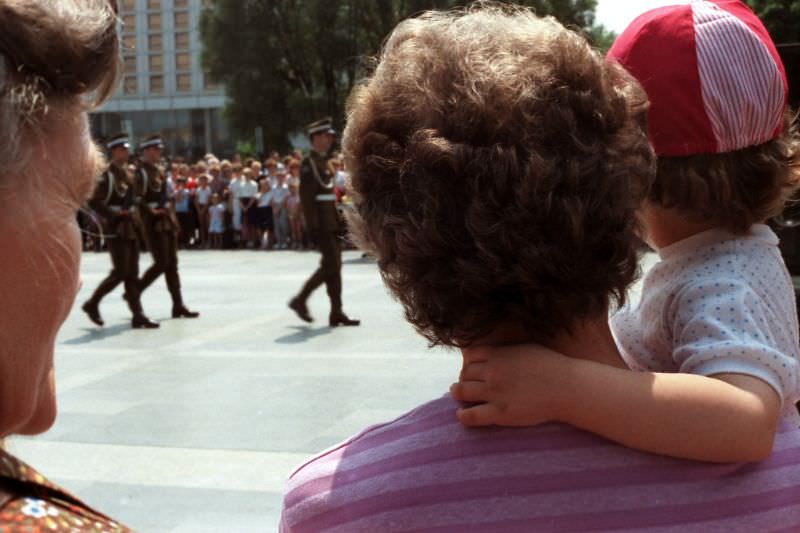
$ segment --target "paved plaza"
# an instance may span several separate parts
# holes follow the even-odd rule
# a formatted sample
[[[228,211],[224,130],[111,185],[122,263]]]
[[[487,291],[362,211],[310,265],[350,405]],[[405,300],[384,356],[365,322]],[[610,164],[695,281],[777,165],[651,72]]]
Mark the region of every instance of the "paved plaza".
[[[131,330],[120,287],[100,305],[107,326],[95,328],[78,308],[110,268],[107,254],[84,253],[82,268],[84,285],[74,309],[59,337],[55,358],[60,416],[51,431],[33,439],[13,438],[8,449],[100,510],[142,532],[202,533],[211,532],[271,532],[277,529],[283,480],[296,464],[372,423],[388,420],[425,401],[443,394],[456,375],[460,362],[456,352],[430,349],[403,319],[401,307],[384,290],[375,264],[357,252],[344,253],[344,299],[346,311],[364,320],[361,328],[327,328],[328,301],[323,287],[314,294],[309,305],[318,322],[306,326],[287,309],[285,304],[320,261],[316,252],[238,252],[186,251],[179,255],[186,304],[203,314],[196,320],[169,320],[171,305],[163,280],[158,280],[143,296],[144,307],[150,317],[162,323],[160,331]],[[146,268],[151,260],[145,255],[140,264]]]

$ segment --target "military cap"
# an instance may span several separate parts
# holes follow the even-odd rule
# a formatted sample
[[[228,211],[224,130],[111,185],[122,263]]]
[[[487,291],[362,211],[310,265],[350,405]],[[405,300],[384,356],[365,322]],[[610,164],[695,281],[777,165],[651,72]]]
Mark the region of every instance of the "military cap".
[[[306,126],[307,135],[312,136],[318,133],[323,133],[336,134],[336,130],[333,128],[332,119],[331,117],[327,117],[311,123]]]
[[[109,138],[106,144],[106,148],[110,150],[119,147],[123,147],[127,149],[130,149],[129,139],[127,133],[117,133]]]
[[[139,147],[141,150],[152,147],[156,147],[160,149],[164,148],[162,137],[158,134],[154,134],[146,137],[140,142]]]

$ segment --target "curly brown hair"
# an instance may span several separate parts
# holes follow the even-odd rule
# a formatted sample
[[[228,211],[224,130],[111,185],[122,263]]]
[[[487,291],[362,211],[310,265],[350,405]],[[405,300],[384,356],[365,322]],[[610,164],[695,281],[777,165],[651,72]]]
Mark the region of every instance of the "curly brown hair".
[[[357,212],[349,218],[353,234],[361,246],[375,254],[384,282],[404,307],[407,320],[434,345],[463,346],[475,341],[508,320],[522,324],[536,338],[543,339],[569,328],[576,321],[605,310],[612,299],[621,304],[637,272],[635,212],[648,191],[654,172],[654,159],[644,128],[647,102],[642,89],[620,67],[609,64],[582,38],[551,18],[539,18],[527,9],[482,4],[468,9],[449,12],[429,12],[399,24],[388,39],[372,76],[351,93],[343,142]]]
[[[736,234],[746,234],[751,226],[781,214],[787,202],[800,187],[800,136],[793,122],[794,115],[788,109],[784,115],[783,133],[779,137],[763,144],[725,153],[715,154],[701,154],[682,157],[658,157],[657,176],[648,198],[653,203],[662,207],[676,209],[692,221],[700,223],[711,222]]]

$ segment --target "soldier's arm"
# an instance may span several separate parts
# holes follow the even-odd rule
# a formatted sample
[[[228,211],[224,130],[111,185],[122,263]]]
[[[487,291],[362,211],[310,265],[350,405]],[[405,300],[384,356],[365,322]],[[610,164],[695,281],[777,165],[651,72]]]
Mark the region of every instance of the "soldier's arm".
[[[145,181],[142,169],[141,168],[136,170],[134,177],[134,188],[136,197],[140,199],[139,206],[141,212],[148,215],[153,216],[156,214],[155,210],[147,205],[146,201],[144,200],[145,190],[144,191]]]
[[[316,207],[316,197],[317,185],[309,159],[304,159],[301,166],[299,191],[303,213],[307,227],[311,232],[319,229],[318,211]]]
[[[109,180],[106,172],[103,172],[100,177],[92,195],[88,202],[89,207],[99,214],[102,217],[107,220],[111,218],[114,214],[111,209],[107,206],[106,201],[109,190]]]

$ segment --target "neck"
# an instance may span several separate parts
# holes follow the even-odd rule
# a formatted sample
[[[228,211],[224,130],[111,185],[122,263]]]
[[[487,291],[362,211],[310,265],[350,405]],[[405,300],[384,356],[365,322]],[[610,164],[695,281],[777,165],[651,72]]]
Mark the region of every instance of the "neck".
[[[502,324],[487,336],[475,342],[476,345],[513,345],[533,343],[537,343],[572,358],[586,360],[621,368],[627,368],[620,356],[610,330],[606,312],[594,317],[587,318],[573,325],[571,332],[563,331],[548,339],[537,339],[520,325],[515,323],[506,323]]]
[[[692,236],[719,227],[713,222],[706,222],[700,223],[691,221],[688,217],[674,209],[661,207],[647,204],[643,207],[648,244],[657,249],[663,248]]]

